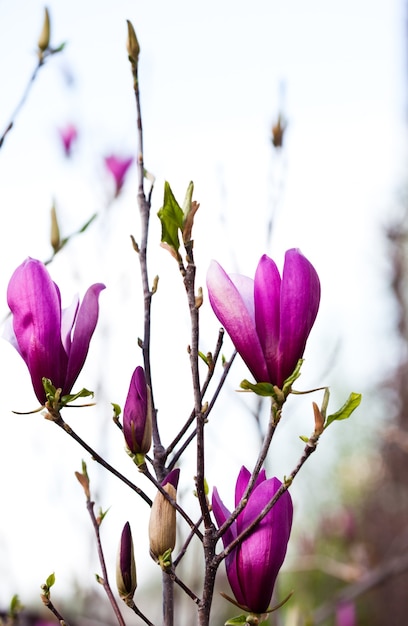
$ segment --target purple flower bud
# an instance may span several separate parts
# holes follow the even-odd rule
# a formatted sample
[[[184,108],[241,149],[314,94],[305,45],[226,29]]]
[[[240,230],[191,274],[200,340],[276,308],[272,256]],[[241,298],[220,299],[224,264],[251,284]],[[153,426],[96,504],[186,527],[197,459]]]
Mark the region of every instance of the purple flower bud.
[[[76,127],[72,124],[68,124],[64,127],[59,129],[59,133],[66,157],[71,157],[72,145],[76,140],[78,136],[78,132]]]
[[[136,566],[135,563],[132,536],[129,522],[127,522],[124,527],[122,533],[117,556],[116,577],[116,581],[119,594],[122,600],[126,602],[132,600],[135,591],[137,586]]]
[[[112,175],[114,179],[115,185],[115,196],[118,196],[123,186],[125,179],[126,174],[129,168],[133,161],[133,157],[127,158],[122,158],[112,155],[105,158],[105,164],[107,169]]]
[[[290,494],[286,490],[262,520],[254,529],[226,558],[226,566],[227,576],[232,590],[238,603],[256,614],[262,614],[268,609],[276,579],[285,557],[292,524],[293,510]],[[266,479],[265,471],[262,470],[244,509],[222,537],[224,547],[228,546],[236,537],[250,525],[272,499],[282,484],[277,478]],[[230,516],[230,512],[225,506],[219,496],[218,491],[214,488],[212,500],[213,511],[219,528]],[[235,496],[235,507],[239,504],[250,479],[250,472],[242,466],[236,483]]]
[[[28,258],[15,270],[8,285],[7,298],[12,315],[11,323],[6,332],[6,337],[16,348],[24,360],[30,372],[34,391],[41,404],[45,404],[46,400],[42,379],[47,377],[57,389],[61,388],[63,396],[69,394],[85,362],[91,338],[95,329],[99,312],[98,295],[106,287],[102,284],[94,284],[87,291],[80,306],[77,297],[68,309],[61,310],[61,298],[59,288],[52,280],[44,264],[36,259]]]
[[[144,455],[150,450],[152,435],[152,415],[150,390],[146,383],[144,371],[142,367],[138,366],[135,370],[132,376],[123,414],[123,430],[126,442],[129,449],[133,454],[140,454]]]
[[[284,382],[293,372],[305,349],[307,339],[317,315],[320,299],[320,283],[317,273],[309,261],[296,249],[291,249],[286,252],[282,279],[273,260],[264,254],[259,262],[254,280],[242,275],[228,275],[217,262],[212,261],[207,276],[207,284],[210,302],[217,317],[230,336],[237,350],[247,365],[257,382],[268,382],[281,388]]]

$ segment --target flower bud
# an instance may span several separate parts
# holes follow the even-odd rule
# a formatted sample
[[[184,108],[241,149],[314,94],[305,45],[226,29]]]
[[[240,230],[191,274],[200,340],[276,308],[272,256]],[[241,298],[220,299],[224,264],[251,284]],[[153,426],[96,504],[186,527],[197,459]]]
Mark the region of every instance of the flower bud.
[[[126,401],[123,414],[123,431],[127,445],[131,453],[135,455],[141,455],[141,462],[144,462],[144,455],[150,450],[152,435],[152,411],[150,389],[147,385],[143,368],[138,366],[135,370],[132,376]]]
[[[126,522],[122,532],[117,556],[116,575],[116,581],[118,592],[122,600],[127,603],[131,602],[137,586],[136,566],[135,563],[132,537],[129,522]]]
[[[38,47],[41,55],[48,49],[50,40],[50,22],[49,13],[47,8],[45,8],[44,19],[42,30],[38,42]]]
[[[153,502],[150,515],[149,526],[149,531],[150,553],[153,559],[159,562],[163,561],[163,556],[167,552],[167,557],[171,553],[175,546],[176,540],[176,510],[161,492],[158,492]],[[162,483],[163,488],[173,500],[176,500],[177,487],[179,476],[179,469],[175,469],[169,473]]]
[[[131,22],[127,20],[128,31],[127,46],[127,50],[130,61],[136,66],[137,66],[139,54],[140,54],[140,46],[133,26]]]
[[[50,242],[53,249],[55,253],[60,249],[61,243],[60,233],[58,219],[57,217],[55,203],[52,204],[51,211],[51,221],[50,238]]]

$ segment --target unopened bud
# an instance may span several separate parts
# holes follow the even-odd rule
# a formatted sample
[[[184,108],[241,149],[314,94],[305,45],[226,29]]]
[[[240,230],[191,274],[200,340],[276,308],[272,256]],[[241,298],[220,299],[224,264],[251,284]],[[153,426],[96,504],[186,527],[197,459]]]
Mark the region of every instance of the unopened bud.
[[[40,52],[40,56],[49,48],[50,38],[50,20],[49,13],[47,8],[45,8],[44,19],[42,30],[38,42],[38,47]]]
[[[55,253],[60,249],[61,244],[59,226],[57,217],[55,204],[53,204],[51,210],[51,221],[50,242],[52,247]]]
[[[314,434],[319,437],[322,433],[324,429],[324,418],[318,406],[314,401],[312,404],[313,406],[315,425]]]
[[[126,522],[122,532],[121,539],[118,549],[116,571],[116,581],[118,592],[122,600],[126,603],[131,603],[137,586],[137,578],[132,537],[129,522]]]
[[[283,144],[283,139],[284,135],[287,125],[283,119],[281,114],[279,114],[277,121],[272,127],[272,140],[273,146],[277,148],[281,148]]]
[[[160,492],[158,492],[153,502],[150,515],[149,530],[150,554],[156,561],[161,562],[166,552],[171,553],[175,546],[176,540],[176,510],[166,497]],[[179,474],[179,470],[177,469],[171,472],[162,484],[163,488],[173,500],[176,500],[177,488]],[[168,563],[169,557],[168,553],[165,559]]]
[[[127,20],[128,29],[127,48],[129,59],[131,63],[137,66],[139,54],[140,54],[140,46],[136,36],[134,28],[131,22]]]

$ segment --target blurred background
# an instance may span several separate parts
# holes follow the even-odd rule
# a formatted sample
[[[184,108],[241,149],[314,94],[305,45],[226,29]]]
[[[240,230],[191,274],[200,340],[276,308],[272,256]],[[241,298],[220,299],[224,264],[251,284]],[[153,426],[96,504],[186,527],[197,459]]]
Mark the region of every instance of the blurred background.
[[[160,224],[155,215],[162,205],[164,180],[168,180],[180,204],[191,179],[199,206],[194,231],[197,284],[204,286],[208,264],[213,257],[227,270],[252,275],[264,251],[282,268],[285,249],[298,246],[316,267],[322,283],[321,307],[307,347],[299,389],[330,385],[333,411],[337,410],[351,391],[363,393],[363,404],[349,421],[332,425],[292,487],[295,515],[292,539],[277,598],[296,590],[285,611],[270,620],[275,624],[340,623],[343,605],[357,624],[403,625],[407,612],[408,520],[406,402],[406,3],[402,0],[310,0],[193,3],[183,0],[49,1],[52,46],[67,45],[41,68],[21,109],[13,116],[37,64],[36,50],[45,8],[38,0],[0,0],[0,134],[15,119],[0,151],[0,205],[4,223],[0,231],[0,313],[7,318],[6,288],[12,272],[28,255],[46,261],[50,256],[50,209],[55,205],[63,238],[78,231],[95,213],[97,217],[85,232],[72,238],[48,267],[53,278],[60,286],[65,307],[93,282],[104,282],[100,319],[79,384],[96,391],[97,407],[68,412],[65,419],[99,452],[152,495],[126,454],[120,432],[112,423],[111,401],[124,405],[131,374],[143,360],[137,342],[143,331],[142,295],[137,257],[129,239],[140,235],[135,164],[131,164],[119,193],[104,159],[137,157],[136,115],[131,75],[126,50],[126,18],[133,22],[141,47],[139,68],[145,147],[145,166],[156,178],[153,196],[149,264],[151,278],[160,275],[159,289],[153,300],[152,368],[163,441],[169,443],[193,408],[188,363],[189,314],[176,262],[160,246]],[[0,431],[0,607],[5,609],[16,592],[24,605],[39,609],[39,587],[51,572],[56,572],[55,596],[75,607],[78,616],[95,607],[92,597],[101,593],[93,578],[99,570],[83,495],[74,475],[86,458],[96,505],[110,510],[101,529],[113,580],[116,549],[124,522],[130,520],[136,540],[141,606],[155,612],[147,598],[156,592],[161,577],[146,548],[148,507],[96,466],[77,445],[39,415],[14,415],[37,408],[26,367],[14,349],[3,340],[0,351],[2,379]],[[268,408],[235,391],[249,372],[237,358],[207,429],[207,479],[231,506],[238,468],[254,463]],[[310,402],[318,396],[291,397],[268,459],[267,474],[282,477],[294,468],[304,448],[299,438],[314,429]],[[194,512],[194,449],[183,458],[180,491],[184,506]],[[214,350],[219,326],[205,298],[201,314],[201,351]],[[60,135],[72,125],[77,135],[68,151]],[[179,623],[191,624],[188,601]],[[228,359],[233,347],[226,337],[223,351]],[[229,590],[220,573],[220,589]],[[109,612],[98,618],[109,622]]]

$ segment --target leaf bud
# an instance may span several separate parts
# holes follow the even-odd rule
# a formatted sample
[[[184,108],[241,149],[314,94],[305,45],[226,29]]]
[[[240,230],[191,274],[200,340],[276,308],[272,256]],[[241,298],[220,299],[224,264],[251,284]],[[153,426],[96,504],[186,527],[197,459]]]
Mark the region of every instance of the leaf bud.
[[[49,13],[47,8],[45,8],[43,25],[41,33],[38,42],[38,46],[39,50],[40,58],[42,58],[44,52],[49,48],[50,38],[50,20]]]
[[[50,242],[53,249],[54,253],[58,252],[61,246],[61,242],[60,233],[57,215],[56,210],[55,203],[52,204],[51,211],[51,221],[50,238]]]
[[[127,46],[127,50],[129,59],[133,65],[137,66],[140,51],[140,46],[138,41],[136,35],[134,28],[131,22],[127,20],[128,31]]]

